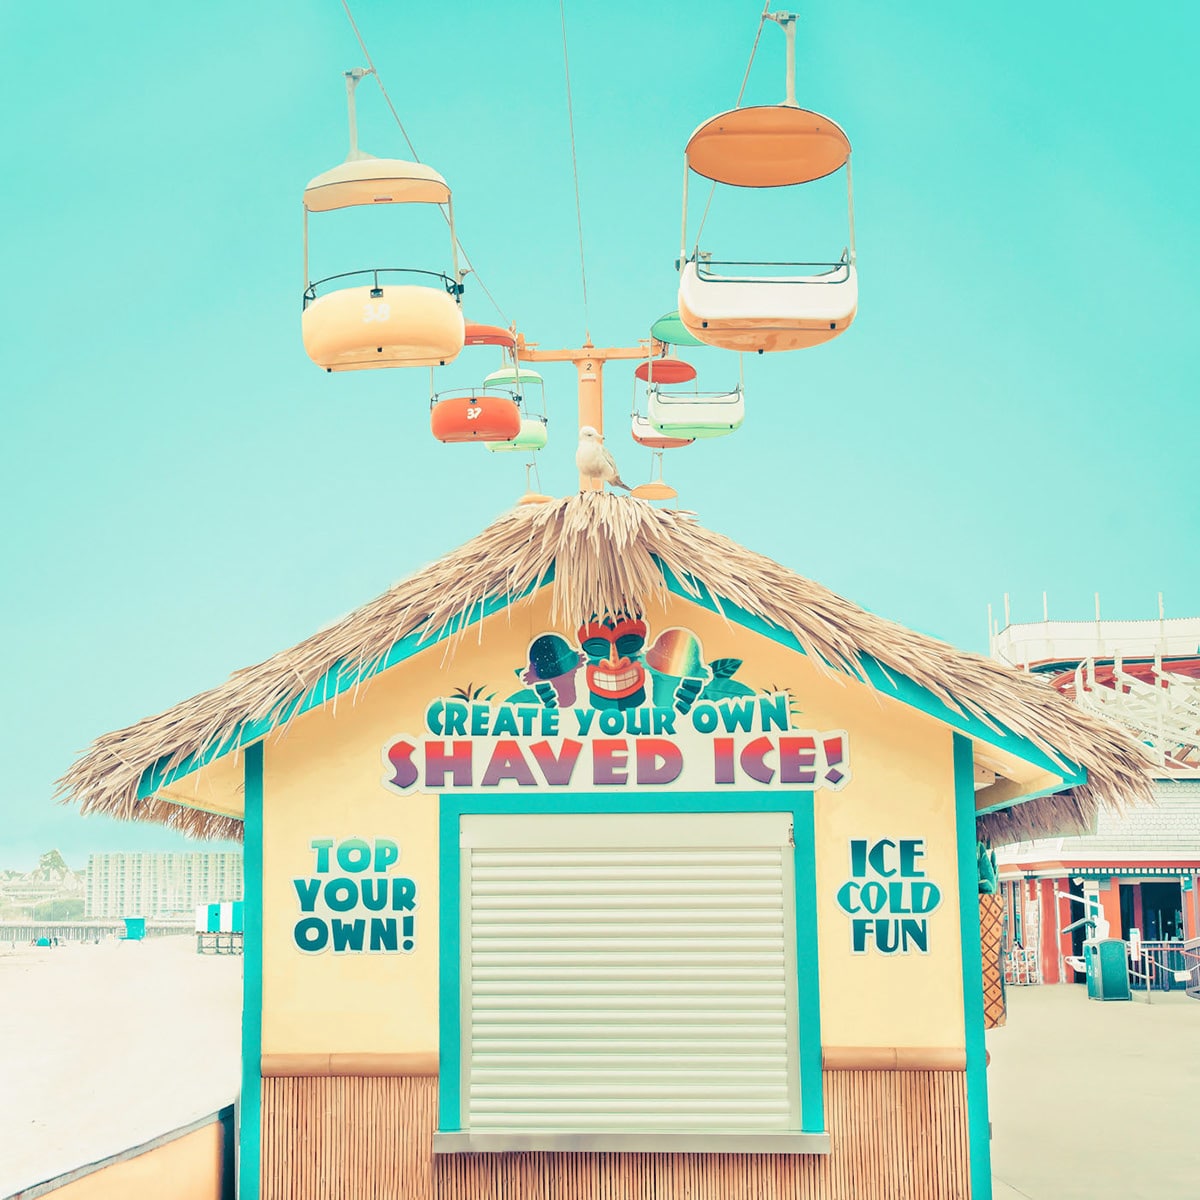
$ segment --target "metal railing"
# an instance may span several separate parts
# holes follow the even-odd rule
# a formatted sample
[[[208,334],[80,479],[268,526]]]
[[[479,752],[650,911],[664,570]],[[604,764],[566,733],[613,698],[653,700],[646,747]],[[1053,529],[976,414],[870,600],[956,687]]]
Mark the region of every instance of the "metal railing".
[[[228,931],[197,931],[197,953],[202,954],[233,955],[242,955],[244,951],[244,936],[242,932]]]
[[[371,296],[376,297],[382,296],[383,291],[379,281],[380,275],[419,275],[441,280],[445,290],[448,294],[457,298],[463,295],[465,288],[464,284],[440,272],[410,268],[374,268],[345,272],[333,275],[309,283],[303,294],[303,308],[307,308],[310,303],[317,299],[317,288],[336,280],[367,276],[371,278]]]
[[[839,284],[848,281],[851,262],[848,251],[844,251],[842,256],[838,261],[795,262],[712,260],[709,254],[699,252],[686,261],[695,261],[698,280],[705,282],[715,282],[781,284],[807,283],[815,285]],[[712,268],[762,268],[789,274],[717,274]],[[809,274],[797,279],[796,272],[801,269],[820,269],[820,274],[816,276]],[[676,266],[680,269],[678,260]]]
[[[735,405],[742,400],[742,389],[740,385],[731,390],[691,390],[663,391],[656,383],[647,388],[648,395],[652,393],[657,402],[663,405],[687,405],[699,401],[708,406]]]
[[[1190,995],[1200,997],[1200,941],[1185,943],[1177,941],[1141,941],[1138,958],[1129,963],[1130,987],[1147,992],[1158,991],[1184,990]]]
[[[491,398],[509,400],[522,407],[523,394],[503,385],[483,385],[471,388],[457,388],[445,389],[430,393],[431,408],[447,399],[462,399],[470,401]]]

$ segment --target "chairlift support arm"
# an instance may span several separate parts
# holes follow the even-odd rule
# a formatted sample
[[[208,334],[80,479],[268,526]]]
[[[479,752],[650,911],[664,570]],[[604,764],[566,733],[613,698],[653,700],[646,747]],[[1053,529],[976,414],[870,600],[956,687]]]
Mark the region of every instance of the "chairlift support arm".
[[[365,156],[358,150],[355,91],[359,82],[368,75],[374,74],[373,68],[359,68],[344,71],[346,82],[349,130],[349,152],[347,156],[347,161],[357,160]]]
[[[605,362],[611,360],[642,360],[657,354],[665,347],[655,339],[651,338],[635,347],[596,347],[587,342],[582,347],[547,350],[536,349],[536,344],[527,344],[523,335],[518,332],[516,355],[520,362],[572,362],[578,371],[578,420],[580,428],[591,425],[604,437],[602,370]],[[603,481],[586,479],[580,476],[580,491],[599,491],[603,489]]]
[[[796,25],[798,14],[780,11],[766,14],[766,19],[780,26],[786,36],[786,97],[784,103],[792,107],[798,107],[795,84],[795,47]]]

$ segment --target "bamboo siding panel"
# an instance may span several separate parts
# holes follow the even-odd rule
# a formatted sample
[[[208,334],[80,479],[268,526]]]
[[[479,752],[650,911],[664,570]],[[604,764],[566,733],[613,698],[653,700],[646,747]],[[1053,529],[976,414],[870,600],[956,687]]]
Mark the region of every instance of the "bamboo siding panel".
[[[519,1200],[970,1200],[965,1073],[950,1071],[825,1071],[825,1104],[833,1151],[829,1156],[722,1154],[525,1153],[444,1155],[431,1163],[430,1143],[436,1123],[436,1078],[275,1077],[263,1079],[262,1200]]]
[[[969,1200],[969,1182],[965,1074],[957,1071],[825,1071],[824,1086],[832,1152],[829,1156],[578,1153],[469,1154],[441,1156],[433,1166],[435,1200],[790,1200]]]
[[[436,1121],[437,1079],[428,1077],[337,1077],[267,1077],[262,1079],[262,1123],[261,1200],[363,1200],[422,1200],[430,1196],[430,1145]]]

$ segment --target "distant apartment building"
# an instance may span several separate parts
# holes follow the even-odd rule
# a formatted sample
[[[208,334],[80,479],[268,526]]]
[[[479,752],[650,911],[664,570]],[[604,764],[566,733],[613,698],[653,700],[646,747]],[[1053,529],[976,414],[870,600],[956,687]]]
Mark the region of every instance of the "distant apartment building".
[[[242,855],[236,852],[157,853],[145,852],[90,854],[86,874],[85,916],[98,918],[133,916],[162,917],[178,915],[192,917],[197,904],[243,899]]]

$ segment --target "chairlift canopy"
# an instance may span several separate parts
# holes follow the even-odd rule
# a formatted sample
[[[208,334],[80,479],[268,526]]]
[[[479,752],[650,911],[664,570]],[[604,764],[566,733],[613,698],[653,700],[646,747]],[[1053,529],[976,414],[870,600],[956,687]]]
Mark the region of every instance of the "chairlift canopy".
[[[467,322],[465,329],[465,345],[469,346],[482,345],[491,345],[500,346],[510,349],[516,349],[516,335],[510,330],[496,326],[471,322]]]
[[[396,159],[365,157],[348,160],[312,179],[305,188],[303,199],[305,208],[311,212],[321,212],[355,206],[388,203],[448,203],[451,195],[449,186],[438,172],[426,164]]]
[[[696,378],[697,372],[695,367],[683,360],[671,357],[664,357],[645,361],[639,364],[635,371],[635,375],[639,380],[660,384],[671,384],[688,382]]]
[[[659,480],[639,485],[633,488],[630,494],[635,498],[645,500],[656,500],[675,499],[678,494],[675,488]]]
[[[651,327],[651,336],[658,341],[667,345],[682,346],[697,346],[705,344],[687,330],[680,317],[678,311],[672,311],[659,318]]]
[[[685,151],[688,167],[710,180],[732,186],[758,188],[787,186],[809,182],[831,174],[845,164],[852,150],[848,137],[836,123],[822,114],[788,105],[770,105],[733,109],[709,119],[692,134]]]
[[[506,366],[486,376],[482,386],[487,387],[511,387],[518,388],[528,384],[543,385],[544,381],[541,375],[532,369]]]

